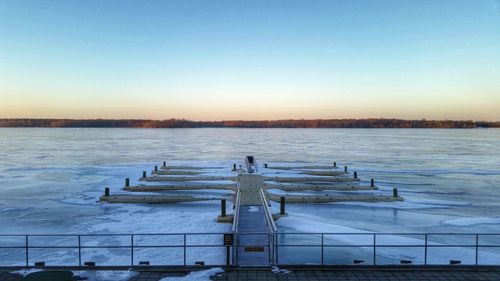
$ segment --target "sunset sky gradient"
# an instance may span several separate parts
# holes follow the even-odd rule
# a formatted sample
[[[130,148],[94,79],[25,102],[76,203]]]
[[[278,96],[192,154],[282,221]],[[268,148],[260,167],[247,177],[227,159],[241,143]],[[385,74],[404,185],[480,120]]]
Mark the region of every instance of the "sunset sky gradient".
[[[361,118],[376,117],[418,119],[445,119],[500,120],[500,2],[495,0],[292,1],[134,1],[0,0],[0,118],[145,118],[152,119],[185,118],[193,120],[315,118]]]

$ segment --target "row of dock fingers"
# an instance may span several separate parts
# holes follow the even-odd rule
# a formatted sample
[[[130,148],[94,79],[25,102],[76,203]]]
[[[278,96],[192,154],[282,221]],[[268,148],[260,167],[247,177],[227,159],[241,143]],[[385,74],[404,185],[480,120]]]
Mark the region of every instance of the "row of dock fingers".
[[[130,185],[130,179],[126,178],[123,190],[130,192],[154,192],[160,194],[117,194],[111,195],[107,186],[104,194],[99,200],[111,203],[173,203],[212,200],[232,200],[234,191],[236,191],[238,178],[242,171],[233,164],[231,171],[237,173],[236,175],[223,176],[219,175],[209,175],[212,171],[226,168],[221,166],[212,166],[208,167],[198,166],[179,166],[168,165],[164,161],[161,167],[155,166],[149,177],[144,170],[139,181],[159,183],[154,185]],[[263,189],[267,191],[273,189],[288,192],[315,191],[374,191],[379,189],[372,178],[369,185],[360,185],[358,173],[354,172],[352,177],[347,177],[348,171],[345,165],[343,171],[335,171],[338,167],[335,161],[333,166],[319,165],[293,166],[289,167],[264,165],[265,169],[296,170],[300,173],[292,176],[282,176],[274,174],[263,175],[264,183]],[[381,194],[363,194],[359,195],[349,194],[345,195],[333,194],[283,194],[277,195],[272,192],[266,192],[270,201],[279,201],[281,197],[286,197],[287,202],[294,203],[322,203],[354,201],[373,202],[402,201],[404,199],[398,195],[398,190],[394,187],[392,196]],[[225,190],[229,193],[217,196],[198,194],[165,194],[169,191],[202,191],[205,190]],[[219,183],[225,180],[229,183]]]

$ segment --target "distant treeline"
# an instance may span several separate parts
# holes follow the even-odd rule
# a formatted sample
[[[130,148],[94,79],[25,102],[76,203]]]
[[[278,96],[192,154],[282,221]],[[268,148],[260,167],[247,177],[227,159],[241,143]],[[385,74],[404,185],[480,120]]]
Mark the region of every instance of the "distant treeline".
[[[500,122],[486,122],[442,120],[412,120],[390,119],[344,119],[282,120],[248,121],[239,120],[229,121],[193,121],[182,119],[154,120],[122,119],[117,120],[109,119],[0,119],[0,127],[46,127],[69,128],[208,128],[226,128],[230,127],[243,128],[457,128],[500,127]]]

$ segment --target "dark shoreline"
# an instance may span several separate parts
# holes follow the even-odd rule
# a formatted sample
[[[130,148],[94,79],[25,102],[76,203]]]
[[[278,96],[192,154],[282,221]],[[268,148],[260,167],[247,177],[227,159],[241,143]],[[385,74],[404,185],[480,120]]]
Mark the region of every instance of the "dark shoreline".
[[[0,119],[0,127],[19,128],[25,127],[26,128],[451,128],[469,129],[478,128],[500,128],[500,122],[494,122],[463,120],[415,120],[371,118],[369,119],[308,119],[267,120],[255,121],[236,120],[224,121],[194,121],[182,119],[155,120],[137,119],[32,119],[28,118],[24,119],[19,118],[13,119],[8,119]]]

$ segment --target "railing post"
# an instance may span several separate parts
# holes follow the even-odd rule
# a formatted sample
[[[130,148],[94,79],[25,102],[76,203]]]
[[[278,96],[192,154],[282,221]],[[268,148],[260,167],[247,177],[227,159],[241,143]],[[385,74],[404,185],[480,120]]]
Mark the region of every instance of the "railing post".
[[[324,235],[322,232],[321,237],[321,265],[324,265]]]
[[[428,249],[428,235],[426,232],[425,237],[425,248],[424,253],[425,251],[424,261],[424,265],[427,265]]]
[[[276,233],[275,242],[276,244],[275,245],[276,261],[276,266],[279,266],[279,250],[278,233]]]
[[[479,251],[478,253],[479,247],[479,234],[474,235],[476,236],[475,254],[475,264],[478,265],[478,255]]]
[[[81,260],[81,235],[78,235],[78,251],[79,263],[79,267],[83,266],[82,265]]]
[[[131,267],[135,266],[134,265],[134,234],[131,234],[131,235],[130,239],[131,237],[130,243],[131,241]]]
[[[373,237],[373,265],[376,265],[376,235],[374,232]]]
[[[185,267],[186,265],[186,234],[183,234],[183,263]]]
[[[26,267],[30,266],[29,265],[29,239],[27,234],[25,237],[25,248],[26,254],[25,252],[26,263]]]

